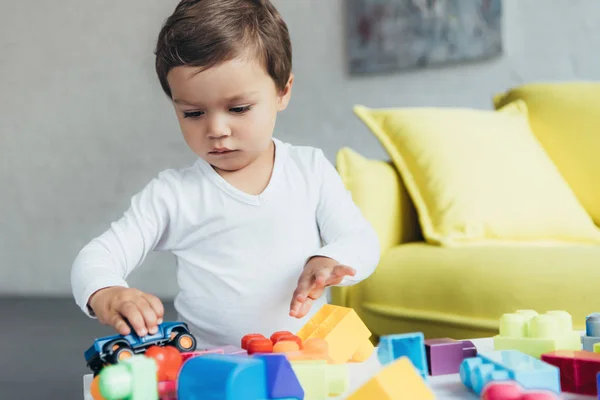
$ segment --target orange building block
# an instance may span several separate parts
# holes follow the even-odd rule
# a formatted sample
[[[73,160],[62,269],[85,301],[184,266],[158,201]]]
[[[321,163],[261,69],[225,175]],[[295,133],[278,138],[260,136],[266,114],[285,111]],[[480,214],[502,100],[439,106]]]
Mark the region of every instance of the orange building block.
[[[297,335],[304,342],[312,338],[322,338],[327,342],[329,349],[329,357],[333,363],[345,363],[349,361],[363,362],[370,357],[375,348],[369,340],[371,333],[352,308],[343,307],[326,304],[301,328]]]
[[[273,353],[284,353],[286,357],[289,361],[312,360],[324,360],[328,363],[333,363],[329,356],[329,348],[328,344],[324,339],[318,338],[310,338],[304,344],[303,349],[299,349],[297,343],[290,341],[279,341],[274,347]]]
[[[371,400],[375,399],[380,400],[407,399],[414,400],[432,400],[436,398],[416,369],[407,357],[401,357],[388,365],[364,385],[346,399],[351,400]]]

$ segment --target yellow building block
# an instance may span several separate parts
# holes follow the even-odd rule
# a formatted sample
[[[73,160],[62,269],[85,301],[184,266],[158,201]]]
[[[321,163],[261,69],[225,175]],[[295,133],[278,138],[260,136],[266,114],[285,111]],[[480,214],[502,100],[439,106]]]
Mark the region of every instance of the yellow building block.
[[[500,318],[499,329],[499,335],[494,337],[494,350],[517,350],[534,357],[539,358],[545,353],[558,350],[581,350],[582,346],[580,333],[573,330],[571,315],[565,311],[549,311],[543,315],[531,310],[519,310],[514,313],[505,314]]]
[[[325,339],[329,346],[329,353],[332,363],[345,363],[352,360],[359,362],[368,359],[372,353],[374,348],[369,339],[372,334],[352,308],[343,307],[326,304],[298,331],[297,336],[304,341],[315,337]]]
[[[400,357],[392,363],[388,365],[355,392],[346,399],[349,400],[431,400],[435,399],[435,395],[427,385],[411,362],[407,357]]]
[[[349,373],[347,365],[338,364],[338,365],[327,364],[325,360],[303,360],[299,361],[291,361],[291,365],[304,391],[304,400],[324,400],[331,396],[338,396],[348,390],[349,384]]]
[[[600,342],[593,344],[593,352],[596,353],[600,353]]]

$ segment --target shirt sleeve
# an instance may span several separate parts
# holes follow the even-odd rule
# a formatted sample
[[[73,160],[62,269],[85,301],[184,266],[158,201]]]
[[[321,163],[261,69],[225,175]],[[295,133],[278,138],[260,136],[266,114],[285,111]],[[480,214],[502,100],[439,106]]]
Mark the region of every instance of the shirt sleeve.
[[[174,194],[174,180],[176,176],[170,171],[165,171],[152,181],[140,192],[132,198],[130,206],[121,218],[111,224],[109,229],[89,242],[77,255],[71,268],[71,282],[73,295],[77,304],[85,314],[91,317],[95,317],[88,307],[88,301],[92,294],[100,289],[111,286],[129,287],[126,281],[127,276],[144,261],[149,252],[163,249],[167,246],[168,230],[177,208],[176,198]]]
[[[339,286],[346,286],[355,284],[365,279],[373,273],[379,261],[380,255],[380,247],[378,238],[375,231],[371,225],[364,217],[354,202],[349,191],[345,187],[341,178],[333,166],[319,149],[317,159],[317,170],[321,176],[320,185],[320,191],[317,209],[317,221],[323,245],[321,249],[313,255],[331,258],[343,265],[350,266],[356,270],[356,275],[352,277],[345,277]]]

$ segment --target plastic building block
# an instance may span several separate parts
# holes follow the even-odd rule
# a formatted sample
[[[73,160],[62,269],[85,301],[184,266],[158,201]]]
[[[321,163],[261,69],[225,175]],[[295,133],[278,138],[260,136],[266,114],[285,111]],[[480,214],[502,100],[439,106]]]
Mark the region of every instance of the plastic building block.
[[[579,332],[573,330],[571,315],[564,311],[549,311],[543,315],[531,310],[520,310],[515,313],[505,314],[500,318],[499,335],[494,337],[494,350],[516,350],[534,357],[539,358],[544,353],[559,350],[581,350],[581,336]]]
[[[477,353],[477,349],[471,341],[459,341],[448,338],[443,338],[439,339],[429,339],[424,341],[429,375],[434,376],[450,374],[455,374],[459,372],[461,362],[466,358],[476,357]]]
[[[329,363],[333,363],[329,356],[329,345],[324,339],[318,338],[311,338],[306,341],[303,348],[299,349],[296,342],[288,341],[280,341],[274,345],[274,353],[283,353],[289,361],[310,360],[324,360]]]
[[[559,369],[534,357],[515,350],[504,350],[479,353],[476,357],[463,360],[460,367],[460,378],[463,384],[478,395],[488,383],[495,381],[514,380],[526,389],[537,390],[547,390],[560,394],[561,387]]]
[[[139,337],[132,328],[131,333],[127,335],[114,335],[96,339],[92,345],[84,353],[85,360],[88,366],[95,375],[106,365],[116,364],[120,361],[127,359],[136,354],[144,353],[146,349],[154,345],[162,346],[167,345],[172,345],[182,352],[195,350],[196,346],[196,339],[190,332],[186,323],[180,322],[164,322],[158,326],[158,333]]]
[[[595,343],[593,346],[593,352],[596,353],[600,353],[600,343]]]
[[[592,313],[586,317],[586,330],[585,335],[581,337],[582,344],[583,350],[590,351],[594,351],[594,346],[596,343],[600,343],[600,313]]]
[[[241,341],[242,349],[246,350],[249,355],[256,353],[269,353],[273,352],[274,346],[278,343],[284,341],[294,341],[300,349],[303,347],[302,340],[297,336],[287,331],[281,331],[273,334],[270,338],[266,338],[264,335],[256,333],[248,334],[243,337]]]
[[[227,346],[223,346],[212,349],[209,349],[209,351],[215,351],[222,350],[224,354],[246,356],[248,355],[246,350],[232,345],[225,345]]]
[[[596,381],[596,377],[600,370],[600,354],[586,351],[556,351],[541,355],[543,361],[560,369],[561,386],[563,391],[568,392],[585,395],[595,395],[598,393]]]
[[[400,334],[384,336],[380,338],[377,355],[381,364],[386,365],[403,356],[408,357],[424,379],[427,379],[428,373],[428,367],[424,344],[424,335],[419,332],[415,333]]]
[[[172,381],[166,381],[158,382],[158,392],[160,400],[177,400],[177,384],[174,380]]]
[[[329,356],[333,363],[345,363],[349,361],[362,362],[369,358],[373,352],[374,348],[370,340],[371,333],[353,309],[349,308],[325,304],[300,330],[297,335],[304,342],[312,338],[321,338],[326,340],[329,346]]]
[[[300,400],[304,399],[304,391],[288,359],[282,354],[264,354],[255,356],[265,363],[266,371],[267,393],[269,399],[296,398]]]
[[[386,365],[380,372],[347,398],[349,400],[392,400],[399,399],[422,400],[431,400],[435,398],[433,393],[426,384],[421,375],[415,368],[410,360],[406,357],[401,357],[390,364]]]
[[[260,359],[230,355],[208,354],[203,356],[190,358],[183,365],[179,373],[177,395],[178,400],[214,399],[229,400],[254,400],[267,398],[266,372],[265,363]]]
[[[103,397],[100,391],[99,381],[100,375],[96,375],[92,380],[89,391],[91,396],[93,400],[106,400],[104,396]],[[84,386],[85,384],[85,379],[84,381]]]
[[[136,355],[129,359],[114,365],[108,366],[101,371],[99,375],[99,385],[102,396],[107,400],[158,400],[157,366],[155,361],[151,358],[140,355]]]
[[[558,396],[552,392],[548,391],[528,390],[524,389],[517,383],[513,381],[499,381],[495,382],[492,382],[485,386],[481,394],[481,399],[484,400],[559,400]]]
[[[150,346],[143,355],[149,357],[155,360],[157,366],[158,380],[161,381],[165,381],[176,380],[180,369],[183,362],[181,353],[178,350],[171,346],[166,346],[162,347],[158,346]]]
[[[291,365],[298,379],[304,390],[305,395],[304,400],[326,400],[330,395],[334,396],[339,395],[348,390],[349,384],[348,366],[344,364],[328,364],[323,360],[304,360],[300,361],[293,361]]]
[[[191,352],[186,352],[181,354],[182,356],[182,361],[184,362],[193,357],[201,356],[209,354],[225,354],[223,349],[221,348],[216,348],[218,349],[200,350],[199,350]]]

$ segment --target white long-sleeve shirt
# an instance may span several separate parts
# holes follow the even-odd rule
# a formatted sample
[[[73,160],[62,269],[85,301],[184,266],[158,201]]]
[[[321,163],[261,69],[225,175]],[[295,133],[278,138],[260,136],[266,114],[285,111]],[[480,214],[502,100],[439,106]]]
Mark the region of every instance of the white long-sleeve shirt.
[[[74,298],[83,311],[90,317],[87,307],[88,299],[95,291],[108,286],[128,286],[125,280],[132,270],[142,264],[149,251],[170,251],[176,256],[179,291],[174,302],[180,320],[187,322],[198,340],[199,348],[230,344],[238,346],[244,334],[257,332],[269,336],[275,331],[284,330],[295,332],[326,302],[325,295],[315,302],[309,314],[300,320],[289,316],[290,301],[305,263],[311,256],[325,256],[356,269],[356,276],[343,280],[342,285],[354,284],[368,277],[374,270],[379,260],[379,243],[373,228],[363,217],[333,166],[317,148],[292,146],[273,138],[275,145],[275,162],[271,180],[261,195],[250,195],[229,184],[202,158],[186,169],[163,171],[132,199],[130,207],[118,221],[112,223],[108,230],[85,246],[75,259],[71,275]]]

